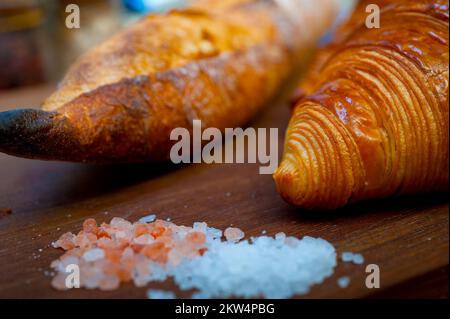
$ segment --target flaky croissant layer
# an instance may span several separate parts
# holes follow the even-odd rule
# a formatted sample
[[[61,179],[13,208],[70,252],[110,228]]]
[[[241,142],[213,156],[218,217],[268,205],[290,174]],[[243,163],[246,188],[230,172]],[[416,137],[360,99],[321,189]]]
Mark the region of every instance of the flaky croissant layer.
[[[407,194],[448,189],[449,108],[448,104],[449,60],[448,1],[418,1],[378,1],[381,8],[381,28],[368,29],[364,22],[366,5],[372,1],[363,1],[335,41],[318,56],[315,66],[306,79],[303,88],[305,95],[295,106],[287,131],[283,160],[274,176],[278,191],[289,202],[299,207],[312,208],[337,208],[351,202],[372,198],[380,198],[397,194]]]

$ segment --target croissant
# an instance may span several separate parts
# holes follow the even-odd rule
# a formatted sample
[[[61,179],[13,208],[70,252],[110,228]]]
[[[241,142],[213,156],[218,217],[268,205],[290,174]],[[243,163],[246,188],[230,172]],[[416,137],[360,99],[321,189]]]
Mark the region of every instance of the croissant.
[[[350,20],[338,31],[334,41],[318,55],[309,73],[300,88],[299,100],[295,105],[287,130],[283,158],[274,176],[278,192],[288,202],[302,208],[334,209],[359,200],[381,198],[393,195],[448,190],[449,104],[449,2],[440,0],[401,1],[370,1],[361,2]],[[381,28],[366,28],[366,4],[379,3]]]
[[[322,6],[320,11],[306,0],[282,0],[273,1],[251,0],[199,0],[189,7],[164,14],[149,15],[140,22],[89,51],[71,67],[56,91],[43,104],[41,110],[21,109],[0,113],[0,151],[14,155],[39,159],[105,163],[118,162],[137,162],[168,159],[174,141],[170,141],[170,132],[177,127],[192,129],[192,119],[200,119],[204,126],[222,129],[246,124],[264,104],[273,96],[294,67],[305,49],[311,47],[332,22],[339,5],[338,0],[315,0]]]

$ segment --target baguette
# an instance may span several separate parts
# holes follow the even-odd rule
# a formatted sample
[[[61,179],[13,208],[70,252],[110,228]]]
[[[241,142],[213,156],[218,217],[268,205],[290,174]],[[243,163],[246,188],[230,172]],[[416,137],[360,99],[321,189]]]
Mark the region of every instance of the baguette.
[[[338,7],[338,0],[316,0],[313,7],[309,0],[280,0],[276,1],[252,0],[199,0],[190,7],[165,14],[149,15],[136,24],[89,51],[75,62],[54,93],[44,101],[41,109],[20,109],[0,113],[0,151],[17,156],[40,159],[98,163],[137,162],[168,159],[174,141],[170,141],[170,132],[177,127],[192,129],[192,121],[199,118],[205,127],[225,128],[245,125],[265,103],[272,98],[298,61],[304,48],[310,48],[331,23]]]
[[[374,1],[363,1],[350,20],[337,35],[335,41],[319,54],[300,90],[303,94],[295,106],[287,131],[283,159],[274,176],[278,191],[285,200],[297,207],[334,209],[359,200],[379,198],[400,194],[414,194],[419,192],[448,190],[449,106],[449,6],[448,1],[438,0],[407,1],[403,0],[386,0],[377,2],[381,8],[381,27],[369,29],[365,25],[365,6]]]

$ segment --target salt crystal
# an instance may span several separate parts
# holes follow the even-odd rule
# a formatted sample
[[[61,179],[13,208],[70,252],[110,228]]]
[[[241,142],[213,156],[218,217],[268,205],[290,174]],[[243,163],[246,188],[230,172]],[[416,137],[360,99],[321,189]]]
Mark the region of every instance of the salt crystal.
[[[51,243],[54,248],[63,248],[64,250],[68,250],[73,248],[75,247],[75,243],[74,243],[76,236],[72,233],[68,232],[64,234],[56,241]]]
[[[139,223],[144,224],[150,223],[154,221],[155,221],[156,217],[156,215],[150,215],[142,217],[139,219]]]
[[[124,231],[118,231],[115,233],[115,237],[118,239],[123,239],[127,237],[127,233]]]
[[[237,242],[243,238],[244,238],[245,234],[243,231],[238,228],[228,227],[229,228],[225,229],[224,234],[226,238],[227,241],[232,242]]]
[[[345,276],[341,277],[337,280],[338,287],[339,286],[341,288],[347,288],[350,282],[350,281],[349,277]]]
[[[201,258],[196,258],[185,262],[171,269],[170,273],[180,288],[184,290],[198,289],[193,298],[208,298],[227,297],[231,296],[249,298],[260,296],[271,298],[286,298],[307,293],[312,285],[322,282],[327,277],[331,275],[336,264],[336,254],[333,246],[324,240],[309,238],[305,240],[299,240],[299,244],[295,247],[286,245],[280,246],[274,238],[266,237],[261,241],[259,236],[252,245],[247,240],[236,243],[225,241],[217,241],[210,243],[208,253]]]
[[[341,256],[342,260],[342,261],[347,262],[352,262],[353,260],[353,253],[349,252],[343,252]]]
[[[83,255],[83,259],[88,262],[92,262],[97,260],[102,259],[105,257],[105,253],[103,249],[98,248],[94,248],[85,252]]]
[[[122,259],[132,259],[134,256],[134,252],[132,248],[128,247],[123,251],[122,255]]]
[[[149,234],[145,234],[143,235],[142,235],[133,239],[134,243],[141,245],[148,245],[153,242],[154,242],[154,238],[150,235]]]
[[[220,239],[222,237],[223,233],[220,229],[215,228],[211,227],[207,227],[206,230],[206,234],[210,237],[214,239]]]
[[[194,222],[193,225],[193,229],[196,230],[205,232],[207,228],[207,223],[203,222]]]
[[[147,297],[150,299],[176,299],[176,295],[173,292],[169,291],[159,290],[153,289],[149,289],[147,292]]]
[[[356,264],[360,265],[364,263],[364,257],[360,254],[354,254],[353,259],[353,263]]]
[[[275,237],[276,240],[280,240],[284,241],[286,238],[286,234],[284,232],[280,232],[276,234]]]
[[[343,252],[341,256],[342,260],[345,262],[352,262],[352,263],[360,265],[364,263],[364,257],[360,254],[349,252]]]
[[[296,237],[290,236],[289,237],[285,237],[285,241],[284,239],[286,245],[293,247],[296,247],[299,243],[299,241]]]
[[[122,218],[118,217],[115,217],[111,219],[110,225],[119,229],[126,230],[124,229],[128,229],[131,227],[131,223]]]

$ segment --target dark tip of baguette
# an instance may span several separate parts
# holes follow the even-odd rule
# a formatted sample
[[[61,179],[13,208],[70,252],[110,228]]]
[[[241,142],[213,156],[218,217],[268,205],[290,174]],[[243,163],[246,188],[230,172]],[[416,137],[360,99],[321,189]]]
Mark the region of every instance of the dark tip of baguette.
[[[10,154],[28,157],[32,157],[45,153],[46,145],[49,141],[50,132],[54,125],[54,112],[49,112],[33,109],[19,109],[2,112],[0,112],[0,151]]]

